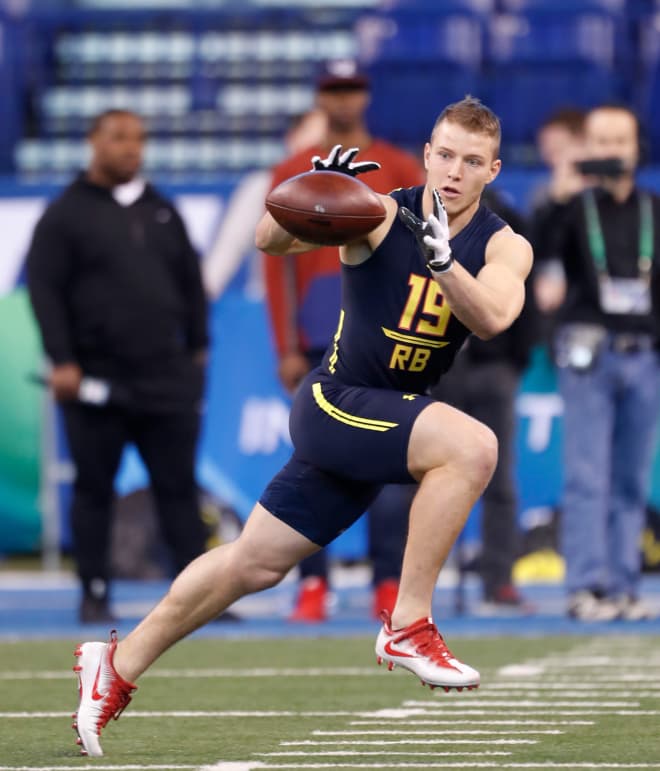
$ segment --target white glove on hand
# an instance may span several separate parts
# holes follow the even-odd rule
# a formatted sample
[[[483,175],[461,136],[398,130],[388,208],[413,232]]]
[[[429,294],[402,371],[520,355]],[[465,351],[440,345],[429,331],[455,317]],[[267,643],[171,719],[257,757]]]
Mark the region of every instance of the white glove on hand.
[[[352,163],[352,161],[359,151],[357,147],[350,148],[342,154],[342,145],[338,144],[333,147],[326,159],[322,159],[317,155],[311,158],[313,170],[326,170],[339,172],[354,176],[363,173],[381,168],[380,164],[376,162],[368,162]]]
[[[406,225],[415,235],[430,270],[435,273],[443,273],[451,269],[453,262],[453,258],[449,243],[449,229],[447,215],[437,190],[433,189],[433,211],[426,222],[419,218],[404,206],[399,209],[399,216]]]
[[[423,235],[423,243],[433,251],[433,256],[426,261],[432,272],[445,272],[451,268],[453,259],[449,243],[449,230],[447,214],[438,192],[433,189],[434,213],[429,216],[427,230],[431,230],[433,235]]]

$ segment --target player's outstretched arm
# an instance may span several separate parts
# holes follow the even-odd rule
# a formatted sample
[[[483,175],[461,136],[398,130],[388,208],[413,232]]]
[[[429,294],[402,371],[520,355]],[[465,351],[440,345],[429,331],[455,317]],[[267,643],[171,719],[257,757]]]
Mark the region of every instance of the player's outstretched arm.
[[[282,255],[306,252],[317,248],[321,245],[301,241],[287,231],[277,223],[270,213],[266,212],[257,225],[255,235],[255,245],[260,250],[275,255]]]
[[[318,156],[311,158],[312,167],[309,172],[297,175],[283,182],[273,190],[266,200],[267,213],[257,225],[255,242],[258,248],[275,255],[297,253],[314,249],[321,245],[338,245],[358,240],[367,240],[368,228],[377,226],[385,216],[385,212],[376,199],[377,195],[361,182],[337,185],[336,180],[331,184],[317,172],[332,172],[353,178],[360,174],[381,168],[379,163],[371,161],[353,162],[359,148],[353,147],[343,152],[342,145],[335,145],[325,160]],[[364,223],[356,214],[363,215],[367,227],[363,231]],[[319,189],[316,179],[323,180],[323,188]],[[370,192],[366,197],[363,192],[355,193],[356,189]],[[363,209],[359,208],[359,200],[363,201]]]

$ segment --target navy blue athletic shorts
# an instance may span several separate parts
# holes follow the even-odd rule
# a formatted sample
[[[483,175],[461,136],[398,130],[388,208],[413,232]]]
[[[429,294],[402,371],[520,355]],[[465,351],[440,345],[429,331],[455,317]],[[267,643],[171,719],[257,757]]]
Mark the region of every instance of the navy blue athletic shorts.
[[[325,546],[357,520],[386,483],[414,483],[407,467],[408,444],[413,425],[420,412],[435,401],[431,397],[388,390],[345,385],[319,368],[311,372],[301,385],[295,397],[290,416],[290,431],[295,450],[291,459],[269,484],[259,501],[264,508],[315,543]]]

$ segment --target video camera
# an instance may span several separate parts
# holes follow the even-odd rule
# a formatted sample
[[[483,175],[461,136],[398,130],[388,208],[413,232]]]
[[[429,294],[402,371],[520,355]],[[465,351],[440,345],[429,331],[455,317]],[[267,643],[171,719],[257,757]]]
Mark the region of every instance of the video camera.
[[[590,176],[616,178],[622,176],[626,170],[623,161],[617,157],[583,160],[575,162],[576,169],[583,175]]]

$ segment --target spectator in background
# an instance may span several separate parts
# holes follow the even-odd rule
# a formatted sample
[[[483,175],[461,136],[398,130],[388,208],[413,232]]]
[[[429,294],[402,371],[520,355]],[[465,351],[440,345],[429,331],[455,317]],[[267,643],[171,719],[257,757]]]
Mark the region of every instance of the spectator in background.
[[[36,226],[26,263],[30,296],[50,364],[49,383],[63,414],[69,447],[76,470],[71,511],[74,557],[82,587],[81,622],[112,621],[109,602],[109,551],[114,480],[125,444],[134,441],[148,470],[161,525],[177,572],[205,550],[206,531],[199,514],[194,467],[208,345],[206,304],[196,255],[179,215],[170,202],[140,176],[146,134],[142,119],[126,110],[108,110],[94,119],[87,137],[92,150],[90,164],[46,210]]]
[[[542,123],[537,132],[536,141],[539,158],[550,172],[547,182],[536,190],[532,202],[534,208],[548,201],[565,202],[584,188],[584,177],[575,166],[575,162],[584,158],[585,145],[584,128],[585,112],[579,108],[567,107],[554,112]]]
[[[584,189],[586,183],[576,164],[584,155],[584,126],[585,112],[579,108],[566,107],[554,113],[542,123],[537,132],[537,145],[539,157],[549,171],[549,177],[532,195],[529,237],[534,247],[545,233],[547,217],[554,218],[555,205],[563,205]],[[549,328],[553,313],[561,302],[565,292],[565,276],[561,262],[557,260],[535,265],[532,282],[536,303],[542,314],[546,314]],[[546,337],[551,334],[548,328]]]
[[[542,260],[560,259],[564,267],[567,290],[560,309],[554,348],[561,393],[564,403],[564,489],[562,511],[562,546],[566,564],[569,616],[586,621],[649,618],[651,611],[638,596],[641,567],[640,549],[660,401],[660,199],[636,186],[635,174],[640,158],[638,119],[626,106],[603,106],[590,110],[584,123],[588,164],[581,164],[582,171],[589,172],[590,187],[569,202],[554,203],[537,238],[537,257]]]
[[[330,341],[335,333],[340,306],[340,263],[338,247],[326,247],[301,254],[282,256],[265,255],[265,272],[267,296],[278,359],[278,374],[285,389],[292,395],[303,377],[320,362]],[[424,177],[420,162],[409,154],[383,140],[372,136],[366,124],[365,114],[370,100],[369,80],[353,61],[342,60],[327,63],[317,82],[316,105],[327,118],[327,133],[316,146],[293,155],[274,168],[272,179],[273,188],[291,176],[310,170],[310,154],[325,156],[334,145],[341,144],[346,148],[358,147],[363,154],[382,166],[369,174],[367,182],[376,192],[386,193],[393,189],[420,184]],[[395,602],[409,505],[414,495],[415,485],[408,485],[399,489],[387,486],[371,507],[369,524],[370,556],[373,562],[374,601],[373,612],[376,617],[383,608],[390,610]],[[327,553],[323,551],[300,563],[301,589],[292,616],[293,620],[314,622],[325,619],[329,587]]]
[[[272,186],[272,169],[257,169],[244,175],[232,193],[213,243],[202,264],[202,278],[209,299],[216,299],[221,296],[239,270],[244,260],[248,259],[248,274],[245,284],[247,296],[255,300],[263,300],[264,290],[262,255],[254,248],[254,234],[256,227],[265,210],[254,203],[264,201]],[[284,138],[286,152],[291,155],[318,144],[326,133],[326,116],[320,109],[314,108],[293,118]]]
[[[473,335],[468,338],[451,368],[431,391],[432,397],[446,402],[486,424],[497,435],[499,450],[497,464],[492,478],[482,496],[481,527],[481,549],[478,562],[483,598],[488,606],[496,610],[508,609],[527,611],[532,610],[513,583],[512,572],[519,545],[517,517],[518,507],[514,453],[516,420],[515,403],[522,373],[528,364],[531,349],[536,337],[536,314],[531,293],[527,292],[522,313],[510,327],[491,340],[484,341]],[[482,195],[482,201],[518,233],[525,236],[526,223],[518,212],[506,203],[502,195],[488,186]]]

